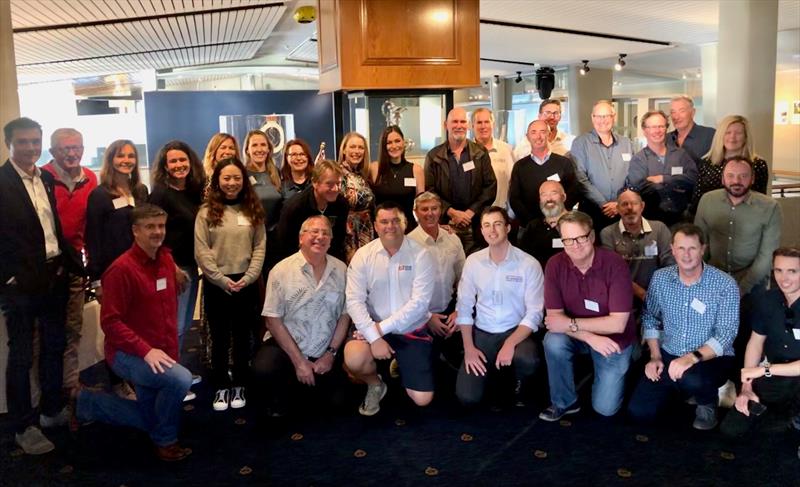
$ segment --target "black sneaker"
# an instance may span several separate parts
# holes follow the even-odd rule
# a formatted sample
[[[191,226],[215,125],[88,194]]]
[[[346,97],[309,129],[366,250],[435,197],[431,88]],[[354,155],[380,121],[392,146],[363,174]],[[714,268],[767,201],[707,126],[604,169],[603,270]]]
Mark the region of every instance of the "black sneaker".
[[[580,407],[577,402],[572,405],[564,409],[559,408],[556,406],[551,404],[550,406],[539,414],[539,418],[545,421],[554,422],[559,420],[566,415],[578,413],[580,411]]]

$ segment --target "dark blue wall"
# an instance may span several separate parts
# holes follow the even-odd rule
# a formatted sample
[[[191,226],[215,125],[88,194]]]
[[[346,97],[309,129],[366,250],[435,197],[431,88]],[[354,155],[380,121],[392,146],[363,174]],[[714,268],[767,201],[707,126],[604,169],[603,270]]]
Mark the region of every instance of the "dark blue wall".
[[[160,91],[144,93],[147,142],[149,158],[153,162],[160,147],[169,140],[176,139],[185,141],[202,157],[210,137],[219,131],[219,115],[294,114],[295,136],[305,140],[311,145],[312,155],[316,155],[320,142],[326,141],[326,157],[331,158],[335,155],[333,113],[333,98],[331,94],[319,95],[316,91],[297,90],[293,91]]]

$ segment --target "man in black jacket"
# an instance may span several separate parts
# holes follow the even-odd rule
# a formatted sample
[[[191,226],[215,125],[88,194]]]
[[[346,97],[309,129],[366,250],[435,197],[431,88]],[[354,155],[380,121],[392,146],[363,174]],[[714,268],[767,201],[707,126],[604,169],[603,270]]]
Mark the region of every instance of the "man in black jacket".
[[[56,208],[52,175],[34,166],[41,154],[42,130],[38,123],[27,118],[19,118],[4,125],[4,136],[10,157],[0,168],[0,286],[0,308],[5,317],[9,340],[9,352],[7,370],[7,388],[8,412],[16,434],[15,441],[27,454],[44,454],[55,447],[41,432],[31,405],[31,389],[29,375],[33,357],[33,324],[38,322],[40,350],[39,374],[41,389],[41,415],[38,422],[44,427],[63,425],[70,419],[62,394],[65,312],[68,293],[67,271],[82,273],[81,265],[73,248],[64,240]]]
[[[449,224],[460,238],[467,254],[486,246],[480,231],[479,216],[484,209],[492,204],[496,197],[497,183],[489,155],[483,147],[467,139],[468,118],[464,108],[454,108],[448,114],[445,124],[447,135],[447,141],[429,151],[425,161],[425,190],[433,192],[440,196],[442,201],[442,223]]]

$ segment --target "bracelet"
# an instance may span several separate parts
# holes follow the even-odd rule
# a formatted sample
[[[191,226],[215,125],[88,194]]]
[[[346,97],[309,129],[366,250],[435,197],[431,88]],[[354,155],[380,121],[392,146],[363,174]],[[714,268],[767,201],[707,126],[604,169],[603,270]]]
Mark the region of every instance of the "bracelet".
[[[328,348],[327,346],[326,352],[331,354],[334,358],[337,354],[337,349],[331,346],[329,346]]]

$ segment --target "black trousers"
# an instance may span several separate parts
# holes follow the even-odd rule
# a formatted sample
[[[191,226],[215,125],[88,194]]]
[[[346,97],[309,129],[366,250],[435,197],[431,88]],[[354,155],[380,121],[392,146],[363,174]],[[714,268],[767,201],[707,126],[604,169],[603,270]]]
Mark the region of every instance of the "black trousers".
[[[786,411],[791,415],[800,414],[800,377],[761,377],[753,381],[753,390],[759,398],[760,402],[768,407],[767,413],[771,413],[775,410]],[[721,431],[728,436],[739,437],[751,432],[762,418],[752,415],[746,416],[733,407],[728,413],[721,425]]]

